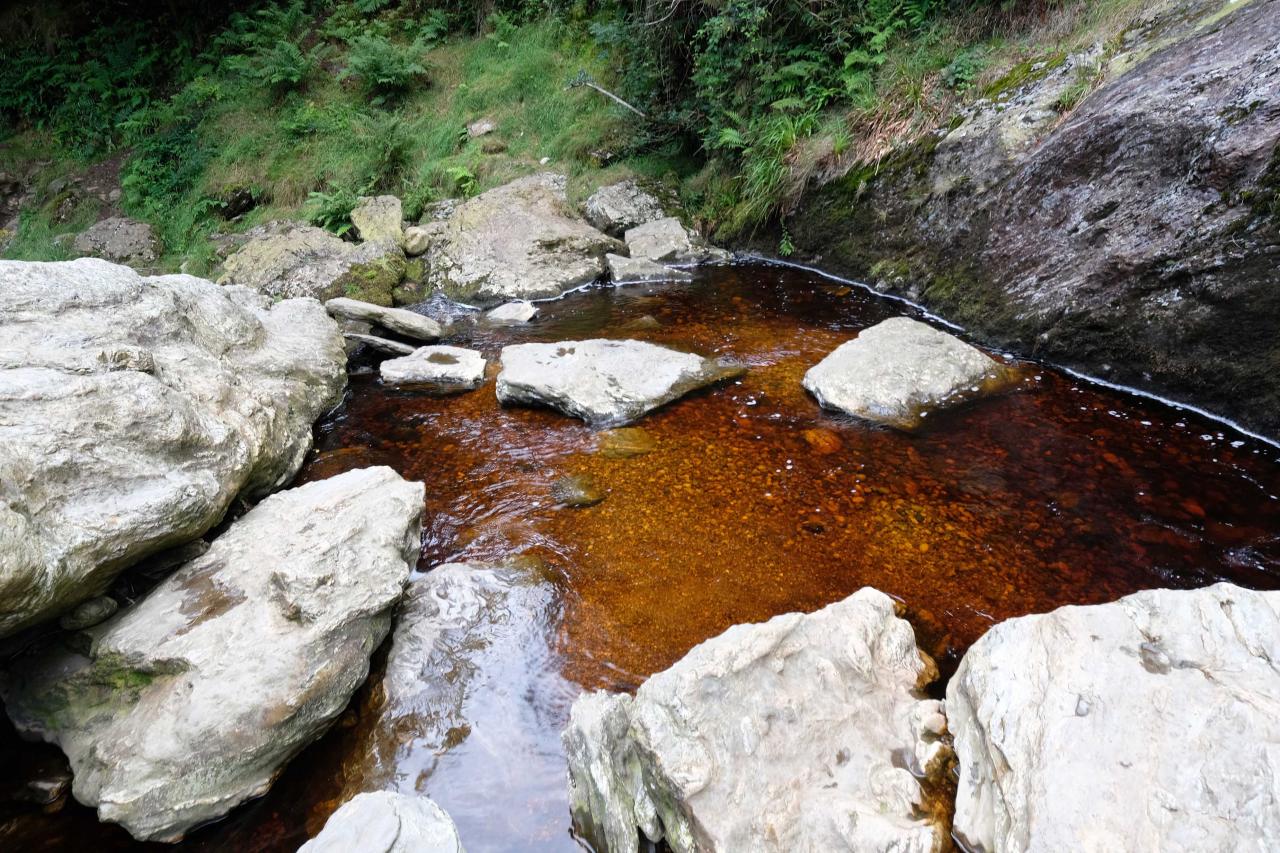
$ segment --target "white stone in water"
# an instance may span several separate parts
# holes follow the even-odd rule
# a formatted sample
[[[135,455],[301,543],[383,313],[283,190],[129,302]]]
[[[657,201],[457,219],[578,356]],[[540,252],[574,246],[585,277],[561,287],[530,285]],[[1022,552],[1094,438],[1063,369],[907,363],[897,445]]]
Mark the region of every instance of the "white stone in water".
[[[528,300],[516,300],[499,306],[487,312],[485,316],[489,322],[503,324],[521,324],[529,322],[539,314],[538,307]]]
[[[468,388],[478,387],[484,380],[486,361],[478,351],[452,346],[437,345],[419,348],[407,356],[384,361],[379,365],[380,376],[384,382],[396,384],[433,383],[456,385]]]
[[[121,824],[138,840],[176,841],[192,828],[222,816],[243,801],[264,794],[284,764],[327,729],[368,674],[369,656],[383,640],[420,547],[424,485],[405,481],[387,467],[354,470],[270,496],[230,526],[205,553],[180,568],[135,605],[87,631],[85,654],[57,644],[11,665],[0,684],[4,706],[20,732],[61,746],[74,772],[73,794],[79,802],[97,809],[100,820]]]
[[[368,322],[404,336],[424,341],[435,341],[442,335],[442,328],[436,320],[406,309],[385,307],[344,297],[339,297],[325,301],[325,308],[332,316],[349,320]]]
[[[1280,849],[1280,803],[1276,795],[1280,758],[1280,592],[1253,592],[1223,583],[1195,591],[1149,590],[1103,605],[1069,607],[999,623],[970,648],[948,686],[946,705],[960,765],[954,831],[974,851],[1223,851]]]
[[[329,818],[320,834],[303,845],[297,853],[464,853],[457,831],[448,814],[429,798],[386,791],[359,794],[345,803]]]
[[[237,495],[257,497],[292,479],[310,447],[312,422],[338,402],[345,382],[345,355],[337,326],[314,299],[287,300],[274,305],[243,287],[223,287],[186,275],[142,277],[127,267],[88,259],[65,263],[0,262],[0,565],[0,637],[52,617],[99,593],[130,563],[200,536],[220,520]]]
[[[635,853],[638,830],[653,842],[665,840],[676,853],[714,853],[861,850],[928,853],[942,849],[947,827],[923,816],[924,796],[917,776],[938,778],[950,752],[939,738],[946,728],[941,703],[919,698],[918,689],[937,674],[931,663],[918,651],[910,625],[896,616],[891,598],[868,587],[850,597],[811,614],[788,613],[760,624],[736,626],[696,647],[670,669],[650,677],[633,696],[599,692],[584,695],[574,704],[564,741],[570,768],[570,798],[576,826],[601,852]]]
[[[622,425],[693,390],[743,373],[740,366],[639,341],[595,339],[583,341],[520,344],[504,347],[501,357],[502,366],[497,381],[497,397],[504,403],[547,405],[596,425]]]
[[[861,331],[858,337],[841,345],[806,373],[803,383],[822,406],[902,429],[914,429],[926,414],[1004,385],[1011,371],[960,339],[907,317],[894,317]]]
[[[611,280],[617,284],[663,281],[692,281],[692,275],[687,271],[641,258],[629,258],[613,254],[606,254],[606,262]]]

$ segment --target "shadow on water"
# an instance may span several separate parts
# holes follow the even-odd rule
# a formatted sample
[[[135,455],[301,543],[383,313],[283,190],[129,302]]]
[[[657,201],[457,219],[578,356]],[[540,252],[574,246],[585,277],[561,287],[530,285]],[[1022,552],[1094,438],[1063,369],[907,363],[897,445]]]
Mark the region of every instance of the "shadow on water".
[[[1223,578],[1255,589],[1280,587],[1280,451],[1197,415],[1090,385],[1052,369],[1026,363],[1017,389],[932,418],[924,432],[907,435],[823,413],[799,385],[804,371],[857,330],[909,309],[804,271],[751,264],[700,270],[693,283],[594,290],[542,305],[541,318],[527,329],[466,326],[452,343],[481,349],[490,360],[490,380],[475,393],[444,397],[382,387],[372,371],[353,376],[344,406],[322,423],[300,482],[380,463],[428,484],[421,573],[445,561],[497,561],[520,555],[538,566],[556,606],[517,615],[513,637],[479,637],[463,713],[475,725],[444,743],[383,721],[378,669],[333,731],[291,764],[269,794],[179,845],[184,850],[293,851],[343,799],[363,789],[385,787],[427,792],[454,814],[468,850],[579,850],[570,834],[558,732],[579,689],[629,689],[730,625],[823,606],[870,584],[901,600],[922,644],[949,676],[965,649],[997,620],[1067,604],[1103,602],[1146,587],[1197,587]],[[751,368],[743,379],[692,395],[641,420],[639,432],[601,433],[550,411],[499,407],[492,392],[498,352],[507,342],[625,336],[738,359]],[[0,848],[36,850],[137,848],[119,828],[99,826],[91,812],[72,803],[53,815],[11,805],[0,828]],[[608,495],[599,505],[574,510],[557,505],[551,487],[563,475],[586,475]],[[0,767],[57,755],[47,747],[18,747],[10,733],[0,739]]]

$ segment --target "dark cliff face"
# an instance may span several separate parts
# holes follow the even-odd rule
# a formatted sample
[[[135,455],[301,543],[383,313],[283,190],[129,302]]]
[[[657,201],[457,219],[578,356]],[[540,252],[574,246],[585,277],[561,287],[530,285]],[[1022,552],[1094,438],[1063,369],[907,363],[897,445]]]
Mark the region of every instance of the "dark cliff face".
[[[822,262],[914,296],[965,325],[980,338],[1209,408],[1270,435],[1280,435],[1280,0],[1256,0],[1226,14],[1211,7],[1175,10],[1182,18],[1152,26],[1127,52],[1078,58],[1011,99],[972,114],[945,138],[918,145],[871,173],[863,171],[813,191],[791,224],[801,250],[822,251]],[[1056,114],[1071,73],[1105,66],[1109,80],[1063,118]]]

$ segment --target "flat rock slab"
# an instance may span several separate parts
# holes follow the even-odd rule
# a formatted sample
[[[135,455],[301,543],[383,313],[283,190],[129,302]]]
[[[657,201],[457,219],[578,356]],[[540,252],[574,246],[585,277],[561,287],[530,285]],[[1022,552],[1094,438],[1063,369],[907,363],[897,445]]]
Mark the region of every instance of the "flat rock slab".
[[[484,382],[486,362],[482,354],[476,351],[453,346],[438,345],[419,348],[407,356],[384,361],[379,365],[380,376],[384,382],[395,384],[438,384],[458,386],[464,388],[475,388]]]
[[[598,279],[604,271],[603,255],[621,248],[620,243],[579,218],[566,201],[564,177],[548,173],[530,176],[488,191],[457,207],[429,252],[429,285],[457,299],[488,305],[519,298],[551,297]]]
[[[411,345],[377,336],[353,332],[343,332],[344,340],[367,346],[376,351],[393,356],[409,356],[418,349]]]
[[[930,413],[1005,387],[1012,378],[1012,371],[956,337],[906,317],[894,317],[861,331],[857,338],[840,346],[806,373],[803,383],[823,407],[838,410],[872,421],[905,430],[917,429]]]
[[[918,651],[911,626],[896,616],[891,598],[866,587],[845,600],[811,614],[788,613],[761,624],[736,626],[696,647],[671,668],[648,679],[634,695],[593,692],[575,701],[564,740],[570,768],[570,800],[576,828],[601,851],[633,853],[637,848],[637,829],[654,843],[665,840],[675,853],[871,850],[929,853],[941,849],[948,827],[921,817],[926,802],[917,776],[939,778],[950,752],[938,738],[946,728],[940,702],[918,698],[918,688],[937,674],[931,662]]]
[[[0,262],[0,563],[0,637],[50,617],[102,592],[122,569],[142,558],[200,536],[220,520],[237,495],[257,497],[292,479],[310,447],[312,422],[339,402],[345,382],[345,354],[336,324],[314,300],[287,300],[272,306],[252,292],[183,275],[142,277],[130,269],[91,258],[65,263]]]
[[[343,297],[327,300],[324,307],[332,316],[345,319],[368,322],[401,335],[423,341],[434,341],[442,336],[442,327],[436,320],[406,309],[386,307]]]
[[[406,482],[388,467],[359,469],[272,495],[234,523],[202,556],[181,567],[136,605],[84,633],[86,654],[59,646],[14,663],[1,686],[5,707],[20,733],[58,744],[68,756],[74,775],[73,794],[82,804],[97,808],[100,820],[122,824],[136,839],[169,841],[266,791],[284,764],[328,727],[367,675],[369,657],[389,631],[391,610],[398,601],[420,548],[423,484]]]
[[[1273,792],[1280,773],[1280,694],[1280,595],[1219,584],[1195,591],[1150,590],[1105,605],[1065,607],[1050,613],[1008,620],[995,626],[968,651],[948,687],[946,702],[960,767],[955,818],[956,835],[975,851],[1147,850],[1184,851],[1272,850],[1280,843],[1280,807]]]
[[[303,845],[297,853],[421,853],[464,853],[457,830],[448,814],[429,798],[386,791],[362,793],[352,798],[331,815],[320,834]]]
[[[606,258],[610,279],[616,284],[664,281],[692,281],[692,274],[685,270],[672,267],[642,258],[629,258],[609,253]]]
[[[618,426],[629,422],[696,389],[743,374],[742,366],[639,341],[595,339],[583,341],[520,344],[504,347],[501,357],[501,369],[497,381],[497,397],[504,403],[546,405],[582,419],[594,426]]]

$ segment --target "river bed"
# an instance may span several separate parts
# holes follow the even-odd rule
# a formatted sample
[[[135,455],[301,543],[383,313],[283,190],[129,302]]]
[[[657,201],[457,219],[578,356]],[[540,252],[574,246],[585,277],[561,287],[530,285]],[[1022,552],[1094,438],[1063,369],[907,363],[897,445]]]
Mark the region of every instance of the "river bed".
[[[750,264],[699,269],[693,282],[594,289],[541,305],[540,319],[526,328],[465,325],[450,343],[478,348],[490,359],[490,379],[477,391],[446,396],[383,386],[367,365],[352,376],[344,404],[316,428],[316,445],[298,482],[381,463],[428,485],[420,573],[448,561],[515,562],[540,594],[520,597],[500,629],[456,650],[458,667],[441,676],[460,683],[466,722],[433,741],[413,726],[388,726],[377,657],[372,676],[335,728],[290,765],[269,794],[176,846],[184,850],[293,851],[339,803],[361,790],[388,788],[426,793],[453,815],[467,851],[581,850],[570,829],[559,734],[573,700],[583,689],[629,690],[732,624],[823,606],[870,584],[900,600],[923,648],[938,661],[945,681],[968,646],[996,621],[1065,604],[1103,602],[1148,587],[1192,588],[1224,579],[1252,588],[1280,588],[1280,449],[1186,410],[1100,387],[1045,366],[1021,361],[1015,389],[929,418],[923,431],[909,435],[823,412],[799,384],[805,370],[860,329],[914,308],[793,267]],[[492,393],[498,353],[509,342],[629,337],[743,361],[750,371],[740,380],[695,393],[640,420],[637,431],[601,432],[549,410],[501,407]],[[0,848],[7,850],[148,849],[71,801],[54,812],[0,801]],[[15,778],[62,758],[50,747],[21,745],[8,729],[0,734],[0,765]],[[576,510],[558,503],[552,487],[566,475],[590,479],[606,499]]]

